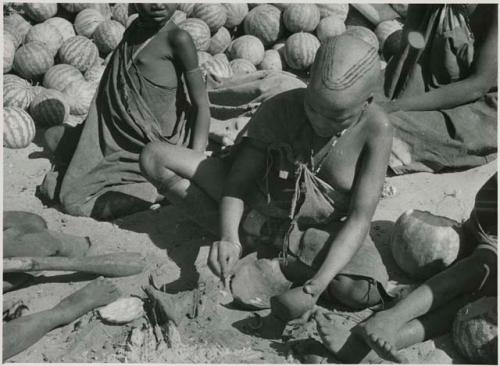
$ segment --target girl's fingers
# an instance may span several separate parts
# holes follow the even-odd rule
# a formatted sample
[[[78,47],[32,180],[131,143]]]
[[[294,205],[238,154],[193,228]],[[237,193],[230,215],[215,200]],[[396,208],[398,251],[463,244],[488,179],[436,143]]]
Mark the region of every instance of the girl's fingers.
[[[226,254],[226,250],[222,248],[219,248],[218,256],[218,260],[220,267],[220,272],[222,277],[225,278],[227,274],[228,260],[228,255]]]
[[[218,259],[218,255],[219,253],[218,248],[218,244],[213,244],[210,250],[209,257],[209,266],[214,273],[215,275],[220,276],[221,274],[221,270]]]

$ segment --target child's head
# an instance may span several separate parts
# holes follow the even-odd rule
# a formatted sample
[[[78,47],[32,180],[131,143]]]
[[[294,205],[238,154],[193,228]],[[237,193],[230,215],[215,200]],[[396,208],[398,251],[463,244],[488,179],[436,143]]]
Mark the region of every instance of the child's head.
[[[356,122],[361,112],[370,102],[381,71],[377,50],[365,42],[349,35],[342,35],[328,39],[318,50],[312,70],[310,83],[307,88],[305,100],[305,109],[309,120],[317,134],[326,137],[334,134]]]
[[[173,3],[136,3],[135,6],[139,15],[143,21],[159,24],[166,22],[173,14],[177,8],[177,4]]]

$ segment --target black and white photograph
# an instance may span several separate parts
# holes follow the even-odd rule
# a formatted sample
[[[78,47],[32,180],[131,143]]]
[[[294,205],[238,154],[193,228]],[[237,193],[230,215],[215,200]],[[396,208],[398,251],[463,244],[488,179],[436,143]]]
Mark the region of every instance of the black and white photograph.
[[[2,361],[8,363],[373,364],[498,364],[497,294],[498,168],[497,155],[498,1],[409,3],[265,2],[58,3],[39,0],[35,2],[2,2],[3,14],[3,304]]]

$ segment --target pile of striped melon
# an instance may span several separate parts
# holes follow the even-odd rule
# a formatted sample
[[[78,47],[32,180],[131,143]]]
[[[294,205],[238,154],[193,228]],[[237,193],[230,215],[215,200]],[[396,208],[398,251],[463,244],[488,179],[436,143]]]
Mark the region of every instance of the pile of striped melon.
[[[36,128],[44,128],[65,123],[75,125],[84,120],[110,55],[122,38],[125,30],[137,16],[132,6],[124,3],[5,3],[4,11],[4,146],[11,148],[24,148],[33,140]],[[180,3],[172,20],[190,34],[198,51],[199,62],[205,72],[216,78],[226,78],[234,75],[254,72],[259,69],[286,70],[306,75],[323,40],[347,31],[365,40],[375,47],[379,47],[379,41],[401,27],[397,22],[386,22],[377,28],[375,33],[362,26],[347,26],[350,9],[349,4],[295,4],[277,3],[273,4],[219,3],[202,4]]]

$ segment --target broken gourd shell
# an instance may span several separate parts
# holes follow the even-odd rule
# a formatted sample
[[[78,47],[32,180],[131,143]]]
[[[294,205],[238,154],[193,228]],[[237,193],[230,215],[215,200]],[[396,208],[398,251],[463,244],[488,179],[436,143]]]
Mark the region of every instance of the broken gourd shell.
[[[110,323],[119,324],[124,324],[132,321],[140,317],[144,314],[143,303],[141,299],[134,297],[130,297],[126,298],[121,298],[98,310],[100,316],[104,320]]]

